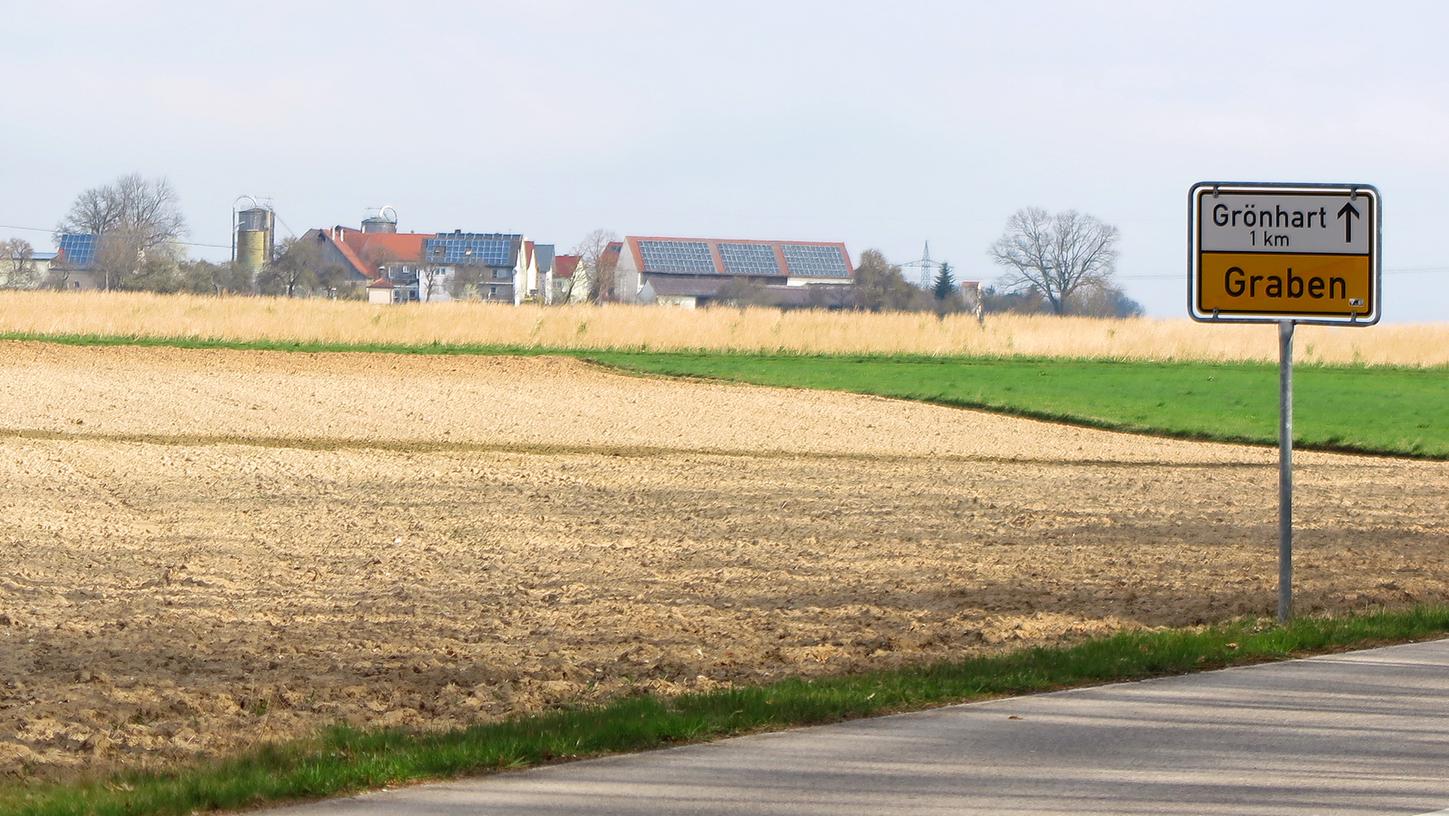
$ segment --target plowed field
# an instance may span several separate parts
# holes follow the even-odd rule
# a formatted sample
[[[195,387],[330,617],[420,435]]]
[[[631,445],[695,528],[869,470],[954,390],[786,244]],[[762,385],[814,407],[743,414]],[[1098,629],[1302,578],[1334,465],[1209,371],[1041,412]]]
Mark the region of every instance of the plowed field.
[[[839,672],[1075,638],[1122,627],[1194,624],[1274,608],[1276,452],[1270,450],[1135,437],[870,397],[628,377],[564,359],[87,348],[13,343],[0,345],[0,773],[55,775],[71,768],[162,763],[308,732],[327,723],[445,727],[643,688],[669,692],[797,674]],[[1299,453],[1299,609],[1305,612],[1449,598],[1449,464]]]

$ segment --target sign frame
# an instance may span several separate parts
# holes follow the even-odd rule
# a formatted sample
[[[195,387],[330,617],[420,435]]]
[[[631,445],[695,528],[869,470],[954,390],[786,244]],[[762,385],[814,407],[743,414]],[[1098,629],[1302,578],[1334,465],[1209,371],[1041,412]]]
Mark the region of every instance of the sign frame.
[[[1208,323],[1279,323],[1283,321],[1308,325],[1371,326],[1378,323],[1382,315],[1382,196],[1374,185],[1362,183],[1312,183],[1204,181],[1191,185],[1189,192],[1189,260],[1188,313],[1194,321]],[[1371,310],[1363,315],[1352,313],[1340,315],[1315,313],[1309,314],[1267,311],[1229,314],[1199,309],[1202,271],[1202,200],[1223,193],[1238,195],[1340,195],[1352,201],[1362,198],[1370,202],[1366,210],[1372,225],[1368,232]],[[1330,254],[1326,253],[1309,253],[1331,257],[1362,257],[1357,253]]]

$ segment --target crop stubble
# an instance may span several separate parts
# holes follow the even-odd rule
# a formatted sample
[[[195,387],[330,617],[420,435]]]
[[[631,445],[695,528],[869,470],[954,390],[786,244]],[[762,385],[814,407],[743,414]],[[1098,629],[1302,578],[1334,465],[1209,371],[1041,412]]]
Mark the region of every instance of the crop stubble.
[[[1271,611],[1274,595],[1276,457],[1271,450],[1136,437],[870,397],[619,376],[566,358],[468,358],[77,347],[5,343],[0,513],[0,773],[64,774],[70,768],[165,762],[305,733],[330,721],[443,728],[566,702],[598,700],[641,688],[666,692],[928,660],[1024,644],[1064,641],[1127,626],[1181,625]],[[1300,610],[1307,612],[1447,597],[1449,464],[1305,453],[1298,456]]]

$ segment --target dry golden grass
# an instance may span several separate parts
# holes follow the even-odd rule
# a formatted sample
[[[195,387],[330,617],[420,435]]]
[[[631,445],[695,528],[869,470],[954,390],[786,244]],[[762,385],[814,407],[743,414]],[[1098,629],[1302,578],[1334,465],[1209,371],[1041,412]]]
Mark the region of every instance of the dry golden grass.
[[[376,306],[358,302],[238,297],[232,298],[134,293],[69,293],[0,291],[0,332],[42,335],[84,335],[238,341],[272,341],[360,344],[467,344],[570,349],[719,350],[757,352],[1086,357],[1090,358],[1221,361],[1277,359],[1274,326],[1208,326],[1181,319],[1112,320],[1037,316],[994,316],[981,325],[967,314],[940,319],[929,315],[718,309],[691,311],[639,306],[516,307],[476,303]],[[1381,325],[1373,328],[1300,327],[1295,358],[1303,362],[1417,366],[1449,365],[1449,324]]]

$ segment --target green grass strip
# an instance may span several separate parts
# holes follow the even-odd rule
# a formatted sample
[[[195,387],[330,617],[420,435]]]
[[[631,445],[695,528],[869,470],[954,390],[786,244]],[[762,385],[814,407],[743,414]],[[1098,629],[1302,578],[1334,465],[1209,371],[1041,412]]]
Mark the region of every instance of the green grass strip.
[[[1437,605],[1409,609],[1301,619],[1283,627],[1259,621],[1243,620],[1205,628],[1123,633],[1067,647],[1042,647],[927,666],[808,680],[789,679],[767,685],[664,698],[652,696],[629,697],[601,707],[559,711],[443,733],[333,728],[313,739],[259,749],[230,759],[164,773],[123,773],[100,780],[0,789],[0,813],[28,816],[154,816],[232,809],[329,796],[388,785],[477,774],[553,761],[648,749],[763,730],[815,724],[961,702],[1254,663],[1367,646],[1440,637],[1449,632],[1449,606]]]
[[[1002,358],[887,359],[864,357],[849,358],[753,357],[741,355],[596,352],[584,358],[630,371],[670,376],[693,376],[765,385],[845,391],[987,410],[1106,429],[1201,440],[1277,445],[1278,366],[1269,364]],[[1308,449],[1439,459],[1449,458],[1449,427],[1443,406],[1449,405],[1449,371],[1434,369],[1300,366],[1295,366],[1295,445]]]

